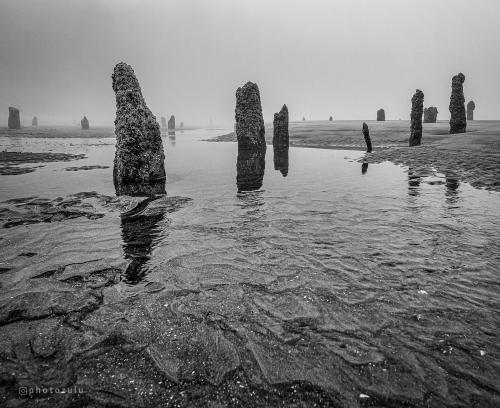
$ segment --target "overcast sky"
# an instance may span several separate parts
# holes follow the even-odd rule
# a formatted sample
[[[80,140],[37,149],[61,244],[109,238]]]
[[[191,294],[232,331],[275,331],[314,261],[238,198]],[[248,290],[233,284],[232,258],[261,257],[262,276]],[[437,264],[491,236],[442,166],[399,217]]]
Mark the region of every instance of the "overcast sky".
[[[425,106],[438,106],[438,119],[449,119],[448,107],[452,76],[461,71],[467,76],[464,86],[466,100],[476,101],[476,119],[500,119],[500,0],[494,0],[224,0],[30,0],[0,0],[0,126],[5,126],[8,106],[19,107],[24,124],[37,114],[40,124],[76,124],[86,114],[92,125],[114,125],[115,101],[110,78],[115,63],[125,61],[134,68],[148,105],[157,117],[173,114],[187,125],[208,123],[233,125],[236,88],[251,80],[259,85],[266,123],[286,102],[292,119],[327,119],[331,114],[336,119],[375,119],[377,108],[385,107],[387,119],[409,119],[411,97],[417,87],[425,93]]]

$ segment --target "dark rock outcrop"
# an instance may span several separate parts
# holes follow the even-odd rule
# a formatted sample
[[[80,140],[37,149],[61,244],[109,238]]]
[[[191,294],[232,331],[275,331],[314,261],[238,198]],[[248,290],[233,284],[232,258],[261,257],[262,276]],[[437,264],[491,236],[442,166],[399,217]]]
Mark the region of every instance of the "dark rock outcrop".
[[[465,80],[465,76],[461,73],[460,73],[452,78],[452,90],[450,100],[449,110],[451,114],[450,123],[450,134],[463,133],[466,131],[466,121],[465,100],[463,90],[463,84]]]
[[[331,115],[329,118],[329,121],[332,121],[333,119],[333,118]]]
[[[362,174],[366,174],[368,169],[369,164],[368,162],[364,162],[362,163],[361,172]]]
[[[435,107],[424,108],[424,123],[436,123],[437,119],[438,109]]]
[[[162,116],[161,119],[161,126],[162,128],[166,128],[167,127],[167,123],[166,118]]]
[[[11,129],[19,129],[21,128],[20,121],[20,110],[14,107],[9,107],[8,128]]]
[[[34,116],[32,120],[32,126],[38,126],[38,120],[36,116]]]
[[[289,132],[288,127],[289,123],[288,110],[286,105],[285,104],[279,112],[274,114],[273,131],[273,147],[279,149],[284,149],[289,147]]]
[[[369,129],[367,124],[364,122],[362,126],[363,127],[362,131],[364,136],[365,142],[367,146],[367,152],[370,153],[372,152],[372,145],[369,133]]]
[[[81,121],[81,129],[86,130],[90,129],[89,128],[89,122],[85,115]]]
[[[474,120],[474,116],[475,104],[472,100],[468,102],[467,107],[467,120],[471,120],[470,121]]]
[[[421,144],[422,134],[422,119],[423,109],[424,95],[421,90],[417,89],[411,100],[412,104],[411,116],[411,126],[410,131],[409,146],[418,146]]]
[[[172,114],[168,122],[168,129],[175,129],[175,116],[173,115]]]
[[[377,121],[385,121],[385,113],[384,109],[379,109],[377,112]]]
[[[248,82],[244,86],[237,89],[236,96],[236,107],[235,111],[236,127],[236,133],[239,150],[243,149],[260,150],[265,152],[266,148],[264,120],[263,119],[262,112],[259,89],[256,83]]]
[[[112,77],[112,86],[116,96],[116,105],[117,109],[115,122],[116,148],[114,163],[113,177],[117,195],[123,194],[132,195],[150,195],[158,193],[164,193],[166,175],[164,164],[165,158],[160,129],[155,117],[145,103],[139,83],[131,66],[121,62],[116,65]]]

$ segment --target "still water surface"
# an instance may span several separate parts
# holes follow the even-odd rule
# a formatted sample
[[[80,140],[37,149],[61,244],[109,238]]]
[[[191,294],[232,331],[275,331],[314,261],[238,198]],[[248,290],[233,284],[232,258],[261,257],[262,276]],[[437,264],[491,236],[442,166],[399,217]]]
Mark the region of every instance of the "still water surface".
[[[13,269],[1,276],[3,285],[26,279],[43,270],[71,263],[100,262],[128,266],[117,287],[121,297],[147,295],[148,285],[179,290],[196,290],[199,297],[217,290],[221,305],[236,299],[253,313],[240,319],[251,319],[261,335],[267,335],[277,355],[251,340],[248,344],[269,382],[306,381],[324,388],[329,377],[343,375],[374,398],[386,401],[439,401],[446,405],[467,403],[488,396],[490,402],[500,395],[499,360],[500,297],[498,288],[500,217],[499,194],[478,190],[451,177],[419,177],[389,163],[369,165],[356,162],[363,152],[298,148],[289,148],[288,170],[279,159],[275,170],[272,146],[268,146],[263,184],[260,190],[238,193],[236,183],[237,144],[201,141],[222,131],[195,130],[164,137],[168,195],[192,198],[177,211],[129,220],[112,210],[99,220],[76,219],[61,222],[7,228],[0,261]],[[0,177],[1,200],[33,196],[52,198],[87,191],[113,196],[112,167],[115,139],[3,139],[0,148],[14,151],[86,153],[87,159],[62,163],[49,163],[30,174]],[[107,165],[111,168],[82,171],[65,171],[66,166]],[[333,355],[345,363],[341,368],[321,367]],[[289,350],[301,350],[305,341],[309,351],[290,357]],[[24,250],[38,254],[29,260],[18,256]],[[317,359],[316,372],[303,368]],[[202,306],[204,300],[189,300]]]

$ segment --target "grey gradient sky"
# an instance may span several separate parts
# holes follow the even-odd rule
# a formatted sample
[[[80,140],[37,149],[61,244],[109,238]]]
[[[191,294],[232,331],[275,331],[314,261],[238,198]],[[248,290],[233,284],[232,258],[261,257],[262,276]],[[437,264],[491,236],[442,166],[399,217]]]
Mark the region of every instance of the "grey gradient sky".
[[[387,119],[409,119],[411,97],[417,87],[425,93],[425,106],[438,106],[438,119],[447,119],[452,76],[461,71],[467,76],[464,86],[466,100],[476,101],[476,119],[500,119],[500,25],[497,20],[500,13],[499,0],[209,0],[0,0],[0,126],[6,126],[8,105],[20,108],[24,125],[36,114],[41,124],[76,124],[85,113],[93,125],[114,125],[115,103],[110,77],[115,64],[123,60],[133,66],[149,107],[158,118],[174,114],[186,124],[208,124],[210,117],[216,124],[233,126],[236,89],[250,79],[259,85],[265,121],[272,121],[272,115],[286,102],[292,119],[327,119],[331,114],[336,119],[374,119],[378,108],[385,107]]]

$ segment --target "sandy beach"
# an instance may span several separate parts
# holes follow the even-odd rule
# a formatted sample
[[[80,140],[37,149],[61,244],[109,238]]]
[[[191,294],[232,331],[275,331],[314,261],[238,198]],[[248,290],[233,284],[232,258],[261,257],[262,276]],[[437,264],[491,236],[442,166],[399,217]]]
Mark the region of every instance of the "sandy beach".
[[[450,135],[448,121],[439,121],[434,124],[423,124],[422,146],[408,148],[409,121],[382,121],[367,121],[373,146],[373,152],[364,156],[361,160],[370,163],[378,163],[389,161],[410,168],[414,176],[425,176],[439,173],[459,178],[477,188],[483,188],[494,191],[500,191],[500,121],[474,121],[468,123],[467,133]],[[303,121],[305,122],[290,122],[290,146],[329,149],[344,149],[365,150],[366,148],[361,130],[363,121]],[[236,141],[235,133],[230,133],[210,140],[213,141]],[[268,144],[272,143],[272,127],[267,126],[266,131],[266,140]]]

